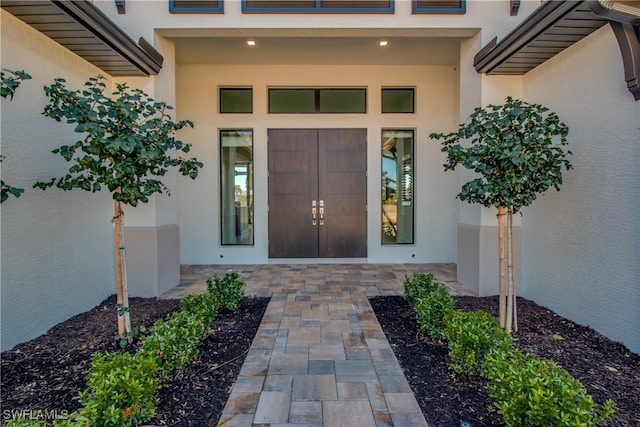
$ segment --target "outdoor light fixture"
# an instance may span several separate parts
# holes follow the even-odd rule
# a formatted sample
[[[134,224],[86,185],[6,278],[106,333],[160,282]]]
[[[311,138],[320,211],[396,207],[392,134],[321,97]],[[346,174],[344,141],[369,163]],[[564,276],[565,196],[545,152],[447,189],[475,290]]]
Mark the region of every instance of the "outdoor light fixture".
[[[379,41],[379,46],[382,46],[383,47],[388,45],[388,41],[386,40],[383,40]]]
[[[255,40],[249,39],[251,40],[247,40],[246,43],[249,46],[255,46],[256,44]]]

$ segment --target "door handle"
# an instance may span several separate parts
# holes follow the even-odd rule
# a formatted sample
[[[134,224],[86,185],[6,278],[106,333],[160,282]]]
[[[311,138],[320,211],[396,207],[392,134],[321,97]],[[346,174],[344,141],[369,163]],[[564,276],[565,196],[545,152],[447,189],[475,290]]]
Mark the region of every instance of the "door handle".
[[[324,226],[324,202],[325,201],[321,200],[319,202],[319,219],[321,227],[323,224]]]
[[[317,211],[316,204],[316,200],[312,200],[311,217],[312,215],[312,225],[314,225],[314,227],[317,223],[316,216]]]

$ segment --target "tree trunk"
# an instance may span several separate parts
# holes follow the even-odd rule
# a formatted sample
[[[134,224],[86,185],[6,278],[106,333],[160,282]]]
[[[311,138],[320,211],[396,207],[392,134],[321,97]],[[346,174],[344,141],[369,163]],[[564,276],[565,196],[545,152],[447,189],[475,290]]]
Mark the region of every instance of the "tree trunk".
[[[498,218],[499,240],[499,321],[502,328],[506,327],[506,280],[506,268],[507,264],[505,255],[506,251],[505,232],[506,227],[505,224],[505,219],[506,211],[505,207],[499,206],[497,218]]]
[[[516,298],[514,274],[514,253],[513,244],[512,221],[512,212],[511,208],[508,212],[507,221],[507,270],[508,274],[507,278],[508,282],[508,298],[507,321],[509,325],[507,331],[511,332],[511,324],[514,331],[518,331]]]
[[[512,214],[510,208],[507,212],[506,223],[506,244],[507,248],[506,253],[507,263],[506,261],[507,271],[507,284],[506,307],[506,330],[509,334],[512,331],[513,319],[514,285],[513,280],[513,256],[512,233]]]
[[[116,292],[118,320],[118,334],[123,339],[131,340],[131,328],[129,308],[128,293],[126,281],[125,254],[124,241],[123,219],[124,211],[123,213],[121,202],[114,200],[114,215],[113,219],[114,225],[114,252],[115,270]]]

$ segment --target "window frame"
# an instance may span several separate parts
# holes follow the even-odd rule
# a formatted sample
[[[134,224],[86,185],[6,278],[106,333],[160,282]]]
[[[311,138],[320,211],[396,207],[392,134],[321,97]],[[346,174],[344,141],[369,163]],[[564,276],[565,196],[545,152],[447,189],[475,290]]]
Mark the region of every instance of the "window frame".
[[[218,114],[253,114],[254,107],[253,90],[253,86],[218,86]],[[222,103],[223,99],[222,94],[223,91],[246,91],[246,90],[250,91],[250,111],[223,111],[223,107]]]
[[[324,115],[339,114],[368,114],[368,87],[357,86],[353,87],[267,87],[267,114],[320,114]],[[290,111],[280,112],[282,111],[272,112],[271,107],[271,93],[278,90],[301,90],[314,91],[314,111],[304,111],[302,112]],[[339,111],[334,111],[328,112],[320,110],[321,106],[320,101],[321,92],[330,90],[339,91],[343,90],[358,91],[363,91],[364,97],[364,111],[347,111],[343,112]]]
[[[395,13],[395,0],[389,0],[389,7],[322,7],[322,0],[315,0],[315,7],[309,7],[247,7],[247,0],[242,0],[241,4],[242,14],[263,13],[343,13],[347,14],[352,13],[380,13],[391,14]]]
[[[169,0],[169,12],[172,14],[220,14],[224,13],[224,0],[217,0],[218,6],[216,7],[196,7],[176,6],[176,0]]]
[[[251,176],[251,200],[255,205],[255,159],[254,155],[255,141],[255,133],[253,128],[218,128],[218,150],[219,184],[218,188],[219,196],[219,224],[220,236],[219,240],[221,247],[255,247],[255,212],[251,212],[250,217],[253,219],[251,233],[251,243],[224,243],[225,234],[224,229],[224,219],[225,211],[223,206],[225,193],[223,189],[224,182],[223,169],[223,132],[251,132],[252,173]],[[255,211],[254,207],[247,207]]]
[[[385,242],[384,237],[384,230],[383,226],[384,216],[383,212],[385,198],[380,194],[381,199],[380,212],[381,217],[380,230],[380,241],[382,246],[386,247],[410,245],[416,245],[416,171],[415,169],[417,164],[416,157],[416,139],[417,131],[415,128],[393,127],[385,127],[380,130],[381,142],[382,145],[385,132],[412,132],[411,157],[411,219],[412,223],[411,228],[411,242]],[[384,146],[381,145],[380,150],[381,159],[380,166],[380,185],[383,186],[384,168]],[[396,183],[396,198],[400,192],[400,183]]]
[[[418,3],[422,0],[412,0],[412,14],[466,14],[466,0],[459,0],[460,6],[456,7],[420,7]]]
[[[381,114],[416,114],[416,88],[408,86],[388,86],[381,88]],[[412,100],[411,111],[384,111],[384,91],[392,91],[394,90],[410,90],[412,94]]]

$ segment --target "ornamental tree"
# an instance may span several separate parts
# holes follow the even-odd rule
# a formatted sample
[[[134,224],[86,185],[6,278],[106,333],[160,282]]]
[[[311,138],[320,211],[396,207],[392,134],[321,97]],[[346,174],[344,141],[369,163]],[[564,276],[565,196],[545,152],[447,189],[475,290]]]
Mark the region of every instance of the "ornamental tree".
[[[6,69],[2,69],[0,72],[0,78],[1,82],[0,87],[0,97],[7,99],[12,100],[16,89],[19,87],[23,80],[31,79],[31,76],[22,70],[14,71]],[[6,202],[10,194],[17,198],[24,192],[24,189],[13,187],[2,180],[0,180],[0,203]],[[0,161],[1,163],[5,156],[0,155]]]
[[[55,83],[44,89],[49,99],[43,114],[59,122],[63,121],[75,125],[74,131],[82,135],[82,139],[71,145],[63,145],[53,150],[71,164],[67,174],[47,182],[37,182],[33,186],[44,190],[54,186],[66,191],[78,189],[95,192],[105,188],[112,193],[113,209],[115,270],[118,322],[118,332],[121,338],[131,339],[131,329],[125,269],[125,251],[123,233],[123,203],[135,207],[141,202],[146,203],[151,195],[169,191],[160,179],[172,167],[177,167],[181,174],[195,179],[203,164],[194,158],[187,159],[175,156],[174,153],[189,153],[190,145],[176,139],[175,133],[186,126],[193,127],[193,123],[187,120],[174,122],[168,112],[173,109],[164,102],[155,101],[139,89],[130,89],[125,83],[117,84],[111,98],[105,94],[106,86],[103,76],[88,79],[82,90],[71,90],[66,88],[64,79],[55,79]]]
[[[447,134],[431,133],[430,138],[442,141],[442,152],[447,153],[447,162],[443,165],[445,170],[453,170],[459,165],[476,172],[479,176],[463,185],[457,197],[470,203],[478,203],[486,207],[496,207],[498,211],[500,291],[499,316],[500,324],[510,332],[513,324],[517,330],[513,273],[512,215],[533,202],[537,196],[552,187],[559,191],[562,183],[562,169],[568,170],[573,167],[567,157],[572,151],[566,151],[568,128],[555,113],[542,106],[507,97],[504,105],[490,105],[486,108],[476,108],[466,123],[460,125],[458,131]]]

